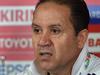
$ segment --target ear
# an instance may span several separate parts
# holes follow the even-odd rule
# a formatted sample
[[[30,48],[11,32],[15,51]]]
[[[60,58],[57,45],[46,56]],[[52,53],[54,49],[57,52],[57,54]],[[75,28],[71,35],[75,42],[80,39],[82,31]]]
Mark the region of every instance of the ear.
[[[81,49],[82,49],[87,39],[88,35],[88,31],[89,30],[86,29],[82,30],[79,32],[77,37],[78,41],[78,48]]]

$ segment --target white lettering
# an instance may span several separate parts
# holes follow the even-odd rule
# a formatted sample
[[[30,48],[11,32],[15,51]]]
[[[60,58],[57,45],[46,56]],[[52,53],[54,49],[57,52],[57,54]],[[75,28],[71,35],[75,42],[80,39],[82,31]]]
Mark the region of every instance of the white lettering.
[[[100,11],[92,11],[90,14],[91,18],[98,18],[99,20],[100,16]]]
[[[11,38],[5,38],[7,39],[3,38],[0,38],[0,48],[32,48],[32,39],[30,38],[19,38],[21,39],[17,38],[19,39]]]

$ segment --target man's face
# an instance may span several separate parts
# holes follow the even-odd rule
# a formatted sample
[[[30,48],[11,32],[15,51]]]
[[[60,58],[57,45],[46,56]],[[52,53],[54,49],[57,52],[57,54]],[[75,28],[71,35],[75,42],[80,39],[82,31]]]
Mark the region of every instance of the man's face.
[[[44,69],[45,70],[54,70],[58,68],[60,68],[64,66],[74,62],[78,55],[80,51],[78,47],[78,43],[77,36],[75,36],[75,32],[72,24],[70,21],[70,16],[71,18],[70,13],[71,15],[70,8],[68,7],[63,5],[59,5],[54,3],[48,3],[49,2],[39,5],[37,9],[36,9],[34,14],[33,15],[32,27],[33,29],[33,38],[32,36],[33,47],[35,50],[35,60],[40,68]]]

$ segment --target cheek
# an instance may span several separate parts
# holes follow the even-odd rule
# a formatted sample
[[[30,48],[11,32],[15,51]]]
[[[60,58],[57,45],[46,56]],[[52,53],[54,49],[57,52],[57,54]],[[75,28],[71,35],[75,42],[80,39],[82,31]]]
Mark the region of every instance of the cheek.
[[[35,47],[36,49],[37,45],[39,39],[33,36],[32,37],[32,43],[34,49]]]
[[[71,35],[67,36],[67,35],[63,36],[61,38],[57,39],[54,40],[54,44],[56,52],[55,50],[56,55],[55,53],[56,57],[56,59],[61,59],[65,57],[67,57],[67,58],[71,56],[73,52],[73,51],[76,47],[76,40],[75,42],[76,39],[71,37],[74,37]]]
[[[38,51],[39,51],[37,46],[38,40],[36,37],[35,39],[33,35],[32,42],[32,46],[34,50],[34,60],[38,61],[39,56]]]
[[[32,43],[33,47],[35,43],[35,38],[33,34],[32,36]]]
[[[38,39],[33,36],[32,39],[32,46],[34,50],[34,51],[35,56],[38,52],[37,45]]]

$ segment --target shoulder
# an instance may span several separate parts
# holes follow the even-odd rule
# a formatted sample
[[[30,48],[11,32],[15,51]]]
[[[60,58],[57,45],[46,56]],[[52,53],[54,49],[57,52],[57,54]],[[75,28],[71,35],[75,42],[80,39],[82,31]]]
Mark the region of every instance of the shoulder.
[[[93,54],[91,54],[90,65],[91,66],[96,67],[94,68],[99,67],[100,67],[99,64],[100,66],[100,57],[98,57]],[[98,66],[97,67],[97,65],[98,65]]]
[[[32,64],[24,71],[16,75],[40,75],[40,73],[38,72],[36,67],[34,63]]]
[[[100,75],[100,57],[94,56],[96,55],[91,54],[90,64],[88,68],[88,72],[93,73],[96,75]]]

